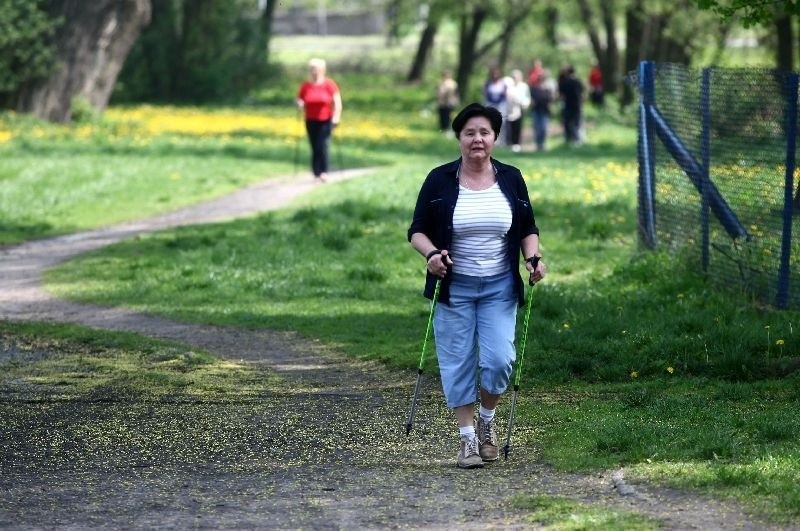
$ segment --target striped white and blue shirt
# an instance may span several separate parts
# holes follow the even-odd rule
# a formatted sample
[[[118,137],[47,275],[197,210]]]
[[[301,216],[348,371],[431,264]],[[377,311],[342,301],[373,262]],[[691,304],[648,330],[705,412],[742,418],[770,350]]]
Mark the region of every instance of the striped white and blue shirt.
[[[508,262],[506,258],[507,234],[512,224],[512,209],[497,183],[489,188],[477,192],[459,185],[459,193],[453,216],[453,232],[451,246],[451,252],[453,256],[453,273],[482,277],[491,276],[503,273],[508,270]]]

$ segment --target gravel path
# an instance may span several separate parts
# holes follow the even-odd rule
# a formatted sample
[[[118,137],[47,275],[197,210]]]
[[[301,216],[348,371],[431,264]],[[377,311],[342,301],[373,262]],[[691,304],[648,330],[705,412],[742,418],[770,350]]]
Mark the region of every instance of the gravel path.
[[[625,482],[623,470],[591,475],[558,474],[539,459],[537,447],[515,444],[510,458],[478,470],[464,471],[454,467],[453,421],[443,405],[435,375],[425,375],[414,431],[406,438],[404,424],[416,373],[388,373],[380,366],[347,360],[321,344],[284,333],[204,326],[175,322],[126,310],[75,304],[50,297],[40,286],[43,271],[74,256],[144,233],[188,224],[220,221],[278,208],[317,185],[306,176],[261,183],[212,202],[137,222],[0,249],[0,319],[71,323],[132,332],[178,342],[281,375],[289,383],[268,395],[227,403],[189,402],[132,403],[121,401],[65,401],[53,404],[25,401],[13,393],[0,397],[0,416],[4,408],[27,408],[49,422],[27,425],[19,440],[0,440],[0,529],[45,529],[140,528],[146,529],[225,528],[332,529],[529,529],[542,527],[509,503],[514,494],[561,496],[577,501],[639,513],[661,520],[667,529],[765,529],[736,506],[686,493]],[[173,429],[193,451],[183,456],[153,450],[153,441],[133,438],[129,443],[100,445],[77,436],[76,423],[100,422],[112,417],[137,433]],[[535,439],[536,428],[516,424],[516,441]],[[59,451],[38,451],[43,438],[63,438]],[[348,171],[332,175],[331,183],[360,176],[368,171]],[[522,393],[520,402],[536,400]]]

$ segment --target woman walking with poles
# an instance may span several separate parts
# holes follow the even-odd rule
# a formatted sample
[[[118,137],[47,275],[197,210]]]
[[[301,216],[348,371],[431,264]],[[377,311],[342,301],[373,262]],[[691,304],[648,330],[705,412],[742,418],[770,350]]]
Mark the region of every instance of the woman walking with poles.
[[[427,261],[425,296],[432,299],[438,295],[433,322],[436,350],[447,407],[453,408],[459,428],[460,443],[456,464],[462,468],[475,468],[498,458],[499,451],[495,426],[495,411],[501,396],[508,387],[516,354],[514,344],[517,307],[525,303],[524,284],[518,267],[521,252],[533,283],[541,280],[546,273],[545,263],[539,260],[539,231],[536,225],[526,185],[519,170],[492,158],[492,151],[501,130],[502,116],[498,110],[473,102],[460,111],[453,121],[452,127],[460,146],[461,158],[431,170],[420,189],[408,235],[409,242]],[[476,385],[479,389],[479,411],[475,419]]]
[[[323,182],[327,180],[327,174],[329,170],[329,144],[333,129],[338,125],[341,116],[342,106],[341,94],[337,85],[332,79],[326,77],[326,62],[322,59],[314,58],[309,61],[310,80],[302,83],[298,91],[296,103],[299,109],[304,110],[306,128],[311,148],[311,168],[315,177]]]

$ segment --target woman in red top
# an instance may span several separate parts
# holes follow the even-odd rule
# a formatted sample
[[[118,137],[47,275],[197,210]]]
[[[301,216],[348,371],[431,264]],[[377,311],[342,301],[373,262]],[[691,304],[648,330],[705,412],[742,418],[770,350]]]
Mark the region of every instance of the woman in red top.
[[[329,143],[333,128],[339,123],[342,109],[342,103],[339,88],[333,80],[326,77],[326,62],[322,59],[314,58],[309,61],[310,80],[301,84],[297,97],[297,106],[305,111],[305,118],[306,128],[312,152],[311,165],[314,176],[321,181],[326,181],[329,164]]]
[[[597,106],[604,106],[604,96],[602,75],[602,71],[597,63],[594,62],[589,72],[588,81],[590,93],[590,101]]]

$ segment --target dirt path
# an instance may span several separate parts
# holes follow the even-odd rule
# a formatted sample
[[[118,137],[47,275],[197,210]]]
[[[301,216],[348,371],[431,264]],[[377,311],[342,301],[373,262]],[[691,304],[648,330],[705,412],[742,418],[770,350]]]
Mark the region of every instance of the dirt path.
[[[622,471],[586,476],[557,473],[538,459],[538,448],[515,445],[510,459],[478,470],[462,471],[454,467],[453,424],[433,375],[426,376],[414,431],[406,438],[404,425],[415,373],[389,374],[379,366],[348,361],[321,345],[289,334],[185,324],[115,308],[79,305],[51,298],[40,288],[43,271],[71,257],[142,233],[186,224],[219,221],[280,207],[315,186],[307,177],[266,182],[209,203],[143,221],[0,249],[0,319],[69,322],[94,327],[135,332],[203,349],[225,358],[245,361],[280,375],[288,382],[267,394],[227,403],[176,401],[140,403],[121,400],[27,401],[12,393],[0,397],[0,408],[26,408],[34,419],[19,440],[0,440],[0,528],[18,529],[154,528],[163,529],[205,528],[424,529],[538,529],[508,502],[516,494],[556,496],[644,514],[661,520],[668,529],[765,529],[735,506],[681,492],[623,483]],[[180,453],[145,436],[167,430],[186,441]],[[105,439],[82,436],[94,424]],[[364,174],[353,171],[334,175],[334,182]],[[517,426],[518,434],[536,433],[536,427]],[[0,361],[12,353],[0,349]],[[520,401],[535,399],[521,394]]]

